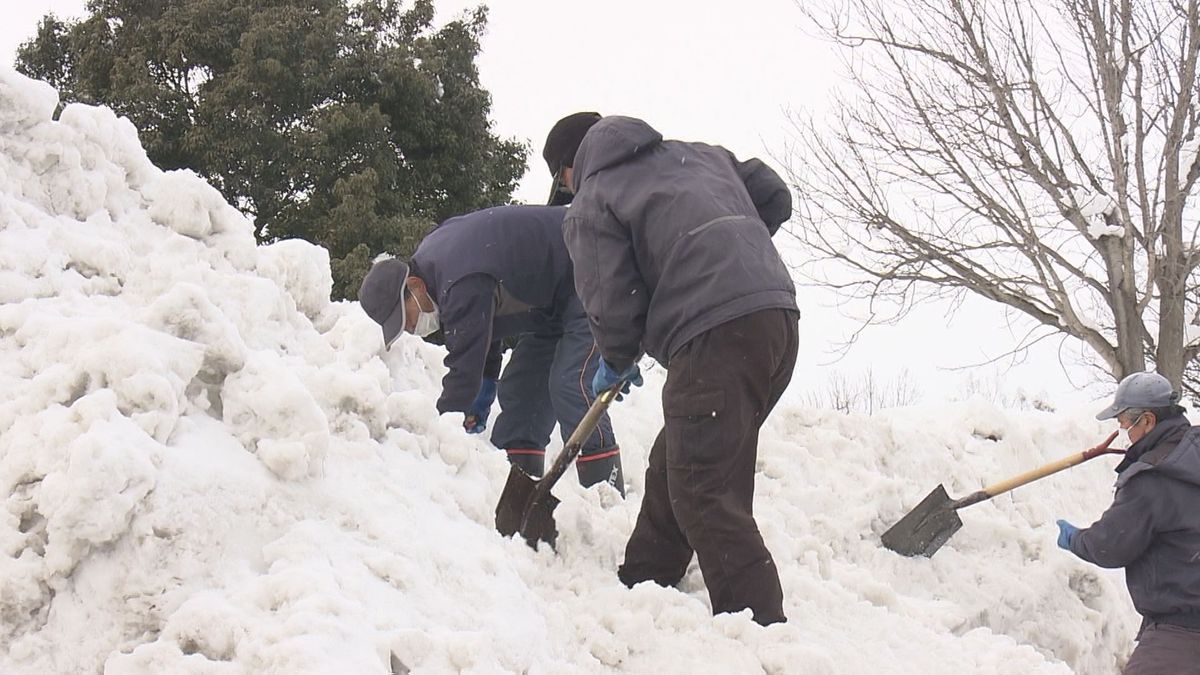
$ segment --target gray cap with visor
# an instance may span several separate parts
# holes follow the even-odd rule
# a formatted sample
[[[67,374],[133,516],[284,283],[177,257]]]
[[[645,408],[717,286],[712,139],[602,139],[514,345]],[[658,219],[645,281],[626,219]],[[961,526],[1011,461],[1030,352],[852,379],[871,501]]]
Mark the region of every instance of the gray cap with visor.
[[[1143,410],[1166,407],[1177,403],[1180,399],[1180,394],[1174,391],[1169,381],[1157,372],[1138,372],[1129,375],[1120,382],[1115,393],[1113,403],[1095,416],[1097,420],[1113,419],[1123,412],[1130,409]]]
[[[392,344],[404,331],[406,318],[405,313],[404,292],[409,272],[409,265],[398,259],[389,259],[375,263],[364,279],[359,290],[359,301],[367,315],[382,327],[385,347],[389,349]]]

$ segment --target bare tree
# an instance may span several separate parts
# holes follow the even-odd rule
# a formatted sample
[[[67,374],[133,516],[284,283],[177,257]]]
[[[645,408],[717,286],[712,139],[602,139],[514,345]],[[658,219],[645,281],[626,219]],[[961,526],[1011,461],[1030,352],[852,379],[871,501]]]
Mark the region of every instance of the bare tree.
[[[973,397],[979,397],[1001,407],[1014,410],[1037,410],[1045,412],[1053,412],[1057,410],[1056,406],[1043,395],[1019,389],[1013,392],[1006,385],[1003,372],[998,369],[989,371],[976,368],[972,370],[960,384],[958,392],[953,398],[964,400]]]
[[[807,405],[818,408],[827,408],[846,414],[856,412],[870,415],[887,408],[908,406],[917,402],[922,397],[908,369],[901,370],[892,380],[885,382],[880,380],[869,367],[859,377],[857,382],[840,372],[833,372],[821,390],[807,393],[804,398]]]
[[[806,1],[802,10],[844,48],[850,86],[839,93],[830,122],[799,122],[789,172],[806,210],[790,230],[838,271],[819,280],[839,288],[845,297],[870,300],[869,322],[895,321],[922,299],[975,293],[1033,319],[1036,325],[1017,350],[1047,336],[1064,335],[1081,341],[1115,379],[1145,368],[1148,360],[1178,387],[1200,347],[1200,338],[1188,333],[1198,322],[1195,186],[1198,174],[1197,62],[1200,51],[1200,0],[929,0],[831,0],[821,7]],[[1200,388],[1199,368],[1186,385],[1193,394]]]
[[[846,414],[856,410],[861,398],[859,393],[851,381],[841,373],[834,373],[826,384],[823,394],[809,394],[809,403],[814,407],[825,407]]]

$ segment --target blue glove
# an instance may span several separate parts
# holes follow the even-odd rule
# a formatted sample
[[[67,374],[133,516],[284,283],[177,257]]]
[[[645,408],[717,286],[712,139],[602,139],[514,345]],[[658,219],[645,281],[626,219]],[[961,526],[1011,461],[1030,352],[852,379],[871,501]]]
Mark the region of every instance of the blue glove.
[[[1078,528],[1067,521],[1061,519],[1056,521],[1060,531],[1057,541],[1058,546],[1066,550],[1070,550],[1070,544],[1072,539],[1079,530]]]
[[[632,365],[625,372],[617,373],[610,367],[605,359],[601,358],[596,372],[592,382],[592,394],[597,397],[605,391],[612,388],[618,381],[624,381],[616,400],[624,400],[622,395],[630,392],[630,385],[637,386],[642,386],[643,382],[639,367],[636,363]]]
[[[484,377],[482,381],[478,394],[465,413],[463,426],[468,434],[481,434],[485,429],[492,405],[495,401],[497,389],[497,379]]]

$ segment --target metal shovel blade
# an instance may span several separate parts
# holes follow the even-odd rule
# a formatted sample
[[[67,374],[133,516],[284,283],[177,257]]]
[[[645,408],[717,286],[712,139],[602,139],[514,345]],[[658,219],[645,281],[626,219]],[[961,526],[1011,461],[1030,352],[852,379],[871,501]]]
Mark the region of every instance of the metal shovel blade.
[[[955,501],[950,498],[942,485],[938,486],[912,510],[882,535],[881,540],[885,547],[899,554],[910,557],[919,555],[929,557],[942,547],[951,536],[961,528],[963,524],[954,507]]]
[[[554,547],[558,535],[552,513],[560,501],[551,494],[551,489],[582,450],[583,443],[593,432],[608,406],[626,384],[622,379],[602,393],[594,400],[546,474],[540,480],[536,480],[514,466],[510,468],[510,473],[496,509],[496,526],[501,535],[510,536],[519,532],[529,545],[536,550],[538,542],[543,541]]]
[[[524,513],[536,491],[537,480],[527,474],[516,466],[512,465],[505,485],[502,491],[496,511],[496,528],[502,536],[511,536],[520,531]]]
[[[558,533],[553,514],[560,501],[548,492],[541,498],[535,496],[533,501],[527,509],[520,530],[520,534],[532,548],[536,549],[538,542],[546,542],[553,548],[555,547]]]
[[[546,490],[538,491],[539,481],[513,465],[496,509],[496,527],[500,534],[507,537],[518,533],[535,549],[539,541],[544,541],[553,547],[556,543],[557,531],[552,513],[560,501]]]

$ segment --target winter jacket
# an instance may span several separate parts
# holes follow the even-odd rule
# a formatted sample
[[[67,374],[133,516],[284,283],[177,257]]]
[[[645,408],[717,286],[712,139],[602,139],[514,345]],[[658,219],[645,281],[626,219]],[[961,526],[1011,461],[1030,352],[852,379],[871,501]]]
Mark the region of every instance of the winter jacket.
[[[1165,623],[1200,630],[1200,428],[1193,428],[1184,416],[1164,419],[1127,451],[1127,459],[1120,465],[1114,502],[1095,524],[1072,537],[1069,548],[1081,558],[1105,568],[1125,567],[1127,584],[1135,607],[1148,623]]]
[[[437,405],[439,412],[465,412],[476,396],[483,377],[499,377],[502,339],[523,333],[561,331],[561,314],[574,294],[571,262],[560,230],[566,207],[532,206],[501,206],[450,218],[425,237],[410,260],[411,273],[424,281],[437,306],[447,354],[444,363],[448,369]]]
[[[575,264],[575,283],[604,358],[617,370],[624,370],[644,352],[667,365],[672,354],[697,335],[728,321],[766,308],[796,309],[794,284],[770,238],[791,214],[791,194],[776,173],[756,158],[741,163],[725,148],[701,143],[668,141],[642,120],[612,115],[597,122],[586,134],[575,157],[572,178],[575,195],[564,224],[565,239]]]

